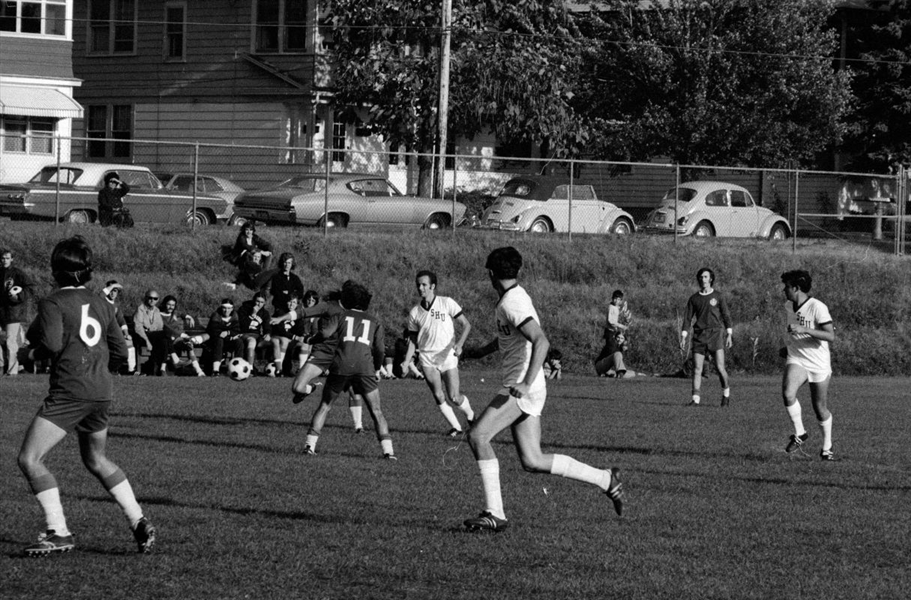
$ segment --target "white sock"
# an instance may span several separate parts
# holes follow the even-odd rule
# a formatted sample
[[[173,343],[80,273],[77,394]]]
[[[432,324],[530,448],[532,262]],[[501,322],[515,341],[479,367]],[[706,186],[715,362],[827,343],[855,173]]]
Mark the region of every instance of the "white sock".
[[[554,454],[551,470],[551,474],[557,475],[567,478],[599,486],[602,490],[606,490],[610,487],[611,475],[610,470],[598,469],[574,459],[566,455],[558,454]]]
[[[459,405],[459,409],[464,413],[468,421],[473,421],[475,415],[473,410],[470,405],[469,399],[464,395],[462,395],[462,401]]]
[[[437,405],[441,413],[442,413],[453,429],[460,431],[462,430],[461,426],[452,408],[448,403],[444,402],[443,404]]]
[[[806,433],[806,432],[802,423],[802,410],[799,401],[791,405],[786,407],[788,413],[793,423],[796,435],[800,436]]]
[[[317,442],[319,436],[311,434],[308,434],[306,438],[306,445],[311,447],[311,449],[315,450]]]
[[[386,438],[381,440],[381,447],[384,454],[394,455],[392,440],[390,438]]]
[[[693,394],[692,397],[692,402],[696,404],[699,404],[700,402],[700,395],[698,394]]]
[[[486,510],[496,517],[502,519],[506,519],[503,506],[500,483],[499,472],[499,461],[496,458],[487,460],[477,460],[480,471],[485,496]]]
[[[59,494],[59,488],[55,487],[46,490],[35,495],[44,512],[46,520],[46,530],[52,530],[57,534],[63,536],[70,535],[66,522]]]
[[[198,375],[200,375],[204,373],[198,361],[198,360],[193,359],[192,365],[195,371]]]
[[[136,354],[135,347],[127,347],[127,366],[129,371],[134,371],[136,368]]]
[[[363,429],[362,414],[362,406],[350,406],[349,409],[351,413],[355,429]]]
[[[284,360],[285,354],[284,352],[280,352],[274,361],[278,370],[281,371]]]
[[[142,510],[135,498],[134,493],[128,480],[124,480],[108,491],[121,508],[132,528],[143,516]]]
[[[730,388],[724,388],[722,391],[723,397],[728,398],[730,397]]]
[[[831,450],[832,444],[832,428],[833,418],[831,414],[828,419],[818,423],[822,432],[823,437],[822,450],[825,451]]]

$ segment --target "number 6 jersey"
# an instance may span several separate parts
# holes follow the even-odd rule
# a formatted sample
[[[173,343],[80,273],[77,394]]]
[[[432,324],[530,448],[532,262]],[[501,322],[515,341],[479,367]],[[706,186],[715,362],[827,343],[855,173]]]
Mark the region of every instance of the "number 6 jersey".
[[[121,330],[117,323],[113,306],[100,296],[82,287],[66,287],[39,301],[37,317],[29,327],[27,338],[35,353],[35,358],[41,360],[48,359],[52,360],[49,396],[86,401],[105,401],[112,399],[112,379],[109,366],[116,367],[127,359],[127,347]]]

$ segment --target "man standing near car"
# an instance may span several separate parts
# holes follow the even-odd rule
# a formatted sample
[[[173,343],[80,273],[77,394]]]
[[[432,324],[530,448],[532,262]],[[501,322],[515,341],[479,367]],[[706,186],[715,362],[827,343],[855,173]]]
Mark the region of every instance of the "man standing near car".
[[[121,181],[117,172],[112,171],[106,174],[104,178],[104,187],[98,192],[98,207],[99,221],[102,227],[106,227],[112,225],[124,226],[123,205],[123,198],[129,193],[130,189],[129,185]]]
[[[0,249],[0,329],[5,337],[0,354],[0,369],[3,375],[14,376],[18,374],[19,366],[17,355],[23,336],[22,323],[26,322],[27,316],[28,298],[34,291],[33,283],[22,271],[13,265],[13,255],[10,249]]]

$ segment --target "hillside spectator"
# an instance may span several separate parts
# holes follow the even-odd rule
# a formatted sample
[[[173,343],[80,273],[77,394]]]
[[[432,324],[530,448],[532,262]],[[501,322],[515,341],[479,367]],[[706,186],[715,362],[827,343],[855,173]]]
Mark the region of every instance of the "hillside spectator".
[[[595,362],[595,369],[597,374],[602,377],[613,377],[622,378],[627,374],[627,369],[624,359],[624,353],[629,349],[628,336],[628,330],[632,320],[631,312],[625,299],[622,290],[614,290],[608,310],[607,324],[604,329],[603,336],[605,343]]]
[[[120,180],[118,172],[110,172],[105,175],[103,188],[99,190],[97,199],[98,203],[99,223],[104,227],[115,225],[119,227],[133,227],[133,221],[123,203],[123,198],[131,191],[128,184]]]
[[[278,268],[269,279],[269,293],[272,299],[273,313],[286,308],[289,298],[293,295],[301,299],[304,295],[304,287],[301,280],[293,271],[296,265],[294,257],[291,253],[286,252],[280,255],[278,263]]]
[[[562,354],[560,350],[552,348],[548,352],[547,356],[543,364],[543,368],[546,379],[557,380],[562,380]]]
[[[225,251],[225,258],[238,268],[238,272],[235,283],[227,285],[233,289],[239,284],[243,285],[255,291],[260,291],[267,283],[272,260],[272,244],[255,233],[255,226],[253,222],[244,222],[233,246]]]
[[[271,334],[270,313],[265,309],[266,301],[265,295],[257,291],[250,300],[243,302],[237,312],[239,328],[239,335],[235,347],[235,356],[242,356],[253,366],[255,358],[257,347],[271,342]]]
[[[115,319],[123,334],[127,345],[127,374],[134,374],[136,369],[136,350],[122,309],[118,302],[123,291],[123,286],[115,280],[108,280],[103,288],[102,294],[106,301],[113,306],[115,313]]]
[[[610,304],[608,308],[608,312],[607,327],[616,333],[622,333],[626,336],[632,320],[631,312],[625,299],[623,291],[618,289],[613,292]]]
[[[220,376],[221,364],[225,354],[226,345],[236,340],[239,334],[239,326],[237,316],[234,312],[234,303],[228,298],[223,298],[219,307],[209,319],[206,329],[208,337],[206,352],[206,364],[210,369],[211,376],[216,377]]]
[[[139,346],[145,347],[150,355],[148,360],[141,369],[143,375],[165,375],[164,367],[168,354],[168,342],[161,313],[157,306],[161,296],[156,290],[150,289],[145,293],[143,303],[138,306],[133,318],[134,343]]]
[[[27,320],[28,302],[31,296],[35,294],[35,286],[23,271],[13,265],[14,259],[12,251],[8,249],[0,249],[0,309],[0,334],[4,338],[0,354],[0,370],[4,375],[17,376],[19,371],[18,353],[20,345],[24,344],[25,337],[22,325]]]
[[[177,309],[177,300],[175,296],[169,295],[162,300],[160,309],[168,346],[168,357],[175,372],[180,372],[180,354],[185,354],[194,374],[198,376],[204,375],[194,350],[194,344],[190,341],[190,337],[186,330],[196,328],[196,321],[192,315],[180,313]]]

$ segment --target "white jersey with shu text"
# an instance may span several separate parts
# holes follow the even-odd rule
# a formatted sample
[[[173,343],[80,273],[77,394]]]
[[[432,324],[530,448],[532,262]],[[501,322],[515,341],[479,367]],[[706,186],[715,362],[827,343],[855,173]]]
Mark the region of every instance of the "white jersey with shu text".
[[[518,329],[531,319],[540,324],[540,320],[529,295],[521,286],[517,285],[505,291],[496,308],[496,324],[503,376],[503,386],[510,387],[524,378],[529,366],[532,352],[532,344]],[[546,387],[543,368],[530,387],[534,389]]]
[[[831,371],[831,362],[829,345],[827,341],[817,339],[807,334],[799,334],[793,335],[786,332],[785,337],[789,359],[796,359],[798,363],[808,370],[819,372]],[[832,318],[826,305],[815,298],[809,298],[800,306],[795,309],[794,304],[789,301],[785,303],[785,309],[788,326],[795,325],[814,330],[820,329],[824,325],[832,323]]]
[[[452,355],[455,341],[455,335],[454,322],[463,312],[459,304],[451,298],[437,295],[426,309],[421,302],[411,309],[406,328],[412,332],[417,332],[417,348],[423,357],[436,364],[442,363]]]

